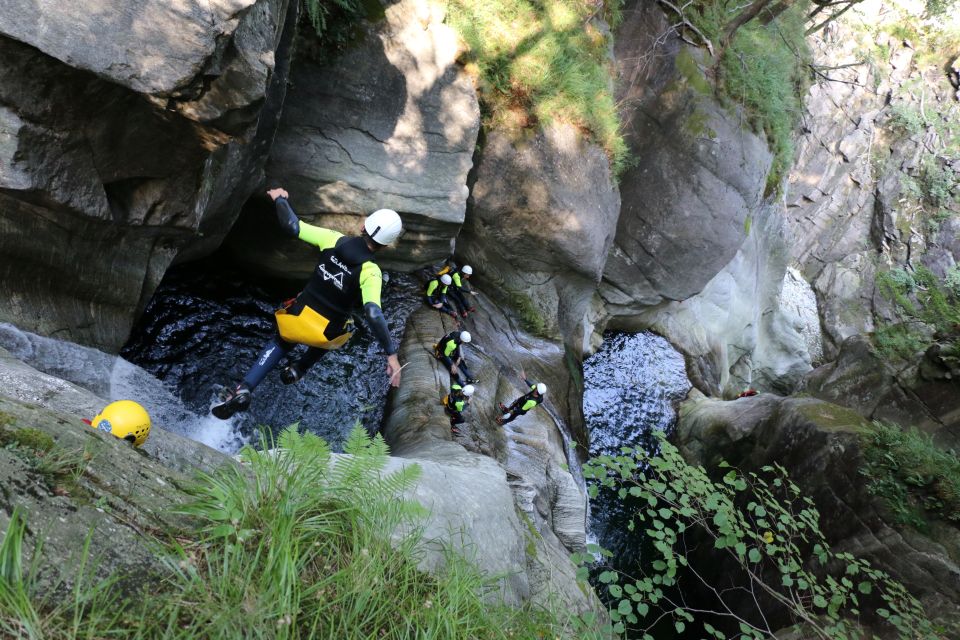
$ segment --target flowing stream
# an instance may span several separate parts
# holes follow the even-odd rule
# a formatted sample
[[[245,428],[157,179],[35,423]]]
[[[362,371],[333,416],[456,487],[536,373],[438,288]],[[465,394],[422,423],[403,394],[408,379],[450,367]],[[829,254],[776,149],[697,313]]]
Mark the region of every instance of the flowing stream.
[[[648,332],[636,334],[608,333],[600,349],[584,362],[584,413],[590,436],[590,455],[594,456],[606,454],[619,455],[620,446],[640,446],[651,450],[656,446],[655,431],[671,432],[676,423],[675,405],[685,397],[692,386],[687,378],[683,357],[661,336]],[[640,547],[640,532],[628,532],[626,524],[632,511],[629,501],[620,500],[613,492],[601,491],[598,497],[591,501],[591,529],[600,545],[614,552],[615,565],[625,570],[636,563]]]
[[[190,411],[206,416],[221,389],[239,382],[275,330],[273,312],[282,301],[297,294],[302,282],[259,280],[209,260],[173,269],[166,275],[121,355],[165,383]],[[255,438],[258,427],[263,424],[275,432],[294,423],[321,436],[337,450],[357,420],[373,434],[380,428],[388,387],[385,356],[374,338],[360,320],[358,332],[345,348],[326,354],[297,385],[285,386],[279,379],[280,364],[254,392],[249,411],[233,417],[233,427],[243,441]],[[392,274],[383,291],[383,306],[392,336],[399,341],[408,315],[419,305],[417,282],[410,276]],[[304,347],[298,347],[292,354],[296,358]]]

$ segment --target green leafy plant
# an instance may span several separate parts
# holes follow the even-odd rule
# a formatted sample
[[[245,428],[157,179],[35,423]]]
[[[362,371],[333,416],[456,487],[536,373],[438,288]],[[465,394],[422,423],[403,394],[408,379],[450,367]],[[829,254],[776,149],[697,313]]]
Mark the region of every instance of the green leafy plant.
[[[321,37],[327,32],[331,18],[339,13],[351,19],[356,19],[362,15],[362,6],[359,0],[303,0],[303,4],[307,18],[312,26],[317,36]]]
[[[727,638],[768,638],[785,625],[800,624],[807,638],[844,639],[861,638],[859,620],[875,612],[880,625],[891,628],[902,637],[935,638],[934,631],[918,602],[900,584],[864,560],[832,550],[821,533],[817,508],[779,465],[766,466],[758,472],[742,473],[723,463],[723,477],[714,481],[703,468],[687,464],[677,449],[660,434],[660,453],[654,456],[639,448],[623,447],[619,456],[600,456],[584,467],[584,475],[596,482],[588,488],[595,497],[601,486],[617,492],[622,500],[631,496],[641,504],[628,526],[641,527],[652,542],[651,556],[639,567],[639,576],[629,577],[609,569],[598,575],[613,604],[612,616],[616,633],[632,628],[634,636],[652,640],[655,626],[669,620],[676,632],[703,630],[698,637]],[[695,588],[707,596],[692,604],[684,594]],[[722,562],[723,581],[712,582],[709,575]],[[588,563],[593,557],[585,553],[577,559]]]
[[[883,422],[874,422],[870,431],[862,436],[865,464],[860,472],[868,479],[871,493],[883,497],[898,522],[924,532],[928,530],[928,520],[933,517],[952,522],[960,522],[960,464],[953,452],[944,451],[933,442],[931,437],[914,428],[904,429],[897,425]]]

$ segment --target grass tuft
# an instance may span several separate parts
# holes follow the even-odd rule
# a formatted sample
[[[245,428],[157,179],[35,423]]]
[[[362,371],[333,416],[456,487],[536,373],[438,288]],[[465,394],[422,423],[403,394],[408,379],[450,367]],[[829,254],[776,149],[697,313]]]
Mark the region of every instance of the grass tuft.
[[[357,424],[344,446],[345,455],[333,460],[328,445],[318,437],[289,428],[275,441],[264,435],[260,452],[249,447],[240,454],[245,467],[226,467],[211,475],[202,475],[193,490],[194,501],[182,509],[194,524],[169,541],[156,541],[168,553],[171,575],[147,597],[119,592],[110,579],[99,586],[89,584],[83,571],[77,576],[73,602],[53,603],[40,598],[33,580],[36,567],[25,571],[20,562],[25,522],[16,511],[0,548],[0,635],[58,640],[80,638],[240,638],[451,639],[550,638],[569,635],[568,620],[561,614],[530,606],[518,609],[507,607],[496,597],[496,584],[451,550],[445,549],[445,570],[436,576],[419,570],[422,557],[418,522],[423,508],[401,496],[420,476],[417,464],[386,473],[387,447],[380,435],[373,439]]]
[[[905,430],[894,424],[874,422],[872,431],[863,437],[865,465],[860,472],[869,479],[868,488],[870,492],[883,498],[893,513],[898,523],[925,532],[929,529],[929,518],[934,517],[951,522],[960,522],[960,462],[953,453],[944,451],[935,445],[930,436],[912,428]]]
[[[579,128],[603,147],[609,158],[614,175],[618,176],[626,167],[628,150],[620,131],[620,122],[612,92],[613,78],[608,58],[611,37],[597,27],[595,18],[603,16],[614,22],[618,21],[620,2],[615,1],[600,5],[569,0],[542,3],[531,0],[449,0],[447,19],[470,49],[464,61],[477,74],[486,126],[516,133],[553,122],[569,123]]]

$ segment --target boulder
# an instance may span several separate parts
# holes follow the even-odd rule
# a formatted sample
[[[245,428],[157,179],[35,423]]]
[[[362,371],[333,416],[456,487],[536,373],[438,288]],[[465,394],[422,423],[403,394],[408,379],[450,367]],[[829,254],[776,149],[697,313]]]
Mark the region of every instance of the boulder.
[[[892,422],[906,427],[914,426],[932,435],[937,442],[945,447],[957,447],[960,443],[960,398],[958,376],[951,368],[957,366],[940,355],[939,345],[933,345],[917,366],[910,366],[897,370],[875,351],[868,337],[859,335],[843,341],[836,359],[810,372],[804,379],[799,389],[816,397],[850,408],[871,419]]]
[[[17,11],[6,11],[0,21],[0,54],[6,62],[0,69],[0,278],[0,295],[10,303],[0,307],[0,318],[30,330],[116,351],[123,344],[134,320],[171,262],[214,250],[234,220],[240,205],[259,181],[286,87],[286,72],[299,4],[283,0],[218,0],[208,3],[174,0],[156,3],[94,3],[98,6],[14,1]]]
[[[591,590],[585,595],[578,586],[568,554],[585,548],[586,502],[584,490],[569,471],[580,466],[568,443],[569,414],[578,410],[572,386],[561,347],[519,330],[517,320],[501,313],[483,294],[475,299],[478,308],[468,326],[475,339],[465,349],[469,371],[479,380],[459,435],[451,435],[449,420],[439,402],[449,387],[449,375],[433,355],[433,346],[449,329],[431,309],[414,312],[398,354],[405,365],[401,386],[391,397],[383,432],[394,456],[415,461],[429,461],[479,471],[466,480],[472,492],[493,491],[486,486],[510,488],[514,509],[481,526],[480,521],[493,517],[490,510],[478,512],[453,505],[459,518],[477,518],[474,527],[484,539],[475,541],[478,549],[498,550],[503,557],[488,566],[498,568],[503,561],[524,570],[506,585],[517,595],[528,591],[535,601],[545,603],[553,596],[578,611],[596,607]],[[525,391],[520,370],[539,381],[548,383],[547,403],[505,426],[496,425],[497,402],[508,404]]]
[[[572,126],[555,124],[535,133],[529,140],[515,140],[499,130],[488,133],[475,173],[468,217],[458,241],[457,252],[461,261],[473,265],[476,280],[505,303],[522,309],[529,325],[537,325],[541,334],[562,336],[565,343],[579,353],[586,350],[594,325],[586,315],[612,244],[621,201],[605,153]]]
[[[681,301],[699,292],[729,262],[746,239],[750,219],[757,219],[772,158],[764,140],[743,127],[743,117],[720,105],[703,71],[699,51],[665,35],[671,28],[659,8],[648,3],[637,3],[625,11],[615,48],[624,131],[635,164],[620,176],[620,189],[623,205],[612,250],[608,257],[600,293],[610,316],[631,316],[638,310],[670,300]]]
[[[821,528],[834,550],[847,552],[866,559],[898,580],[936,616],[956,616],[960,592],[960,569],[956,527],[947,523],[933,527],[930,536],[894,524],[893,516],[879,498],[871,494],[858,471],[862,463],[860,435],[866,427],[865,420],[854,411],[813,398],[784,398],[762,394],[729,402],[693,397],[682,405],[676,440],[688,461],[713,470],[722,459],[745,472],[776,463],[784,466],[792,480],[817,504]]]
[[[466,185],[479,127],[479,107],[472,80],[457,63],[458,43],[454,31],[443,23],[443,11],[425,0],[405,0],[387,5],[383,21],[363,25],[359,41],[333,60],[316,61],[304,53],[293,72],[288,99],[267,169],[271,182],[288,188],[295,211],[307,222],[350,232],[356,231],[361,216],[380,208],[393,208],[402,215],[407,232],[396,250],[383,253],[384,264],[408,269],[441,259],[451,254],[451,242],[463,221],[468,191]],[[277,275],[300,278],[311,273],[315,257],[308,247],[290,249],[279,236],[269,202],[252,202],[229,245],[241,259]]]

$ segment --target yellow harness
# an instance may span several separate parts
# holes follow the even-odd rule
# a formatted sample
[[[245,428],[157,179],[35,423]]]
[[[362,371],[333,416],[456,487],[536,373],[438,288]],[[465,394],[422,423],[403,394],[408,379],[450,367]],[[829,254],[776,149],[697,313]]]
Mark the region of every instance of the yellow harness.
[[[342,334],[329,339],[326,334],[329,324],[329,320],[308,306],[305,306],[298,315],[289,314],[285,308],[278,309],[275,314],[280,335],[285,341],[303,344],[328,350],[333,350],[342,347],[353,335],[353,331],[347,331]],[[352,320],[348,320],[346,325],[352,325]]]

